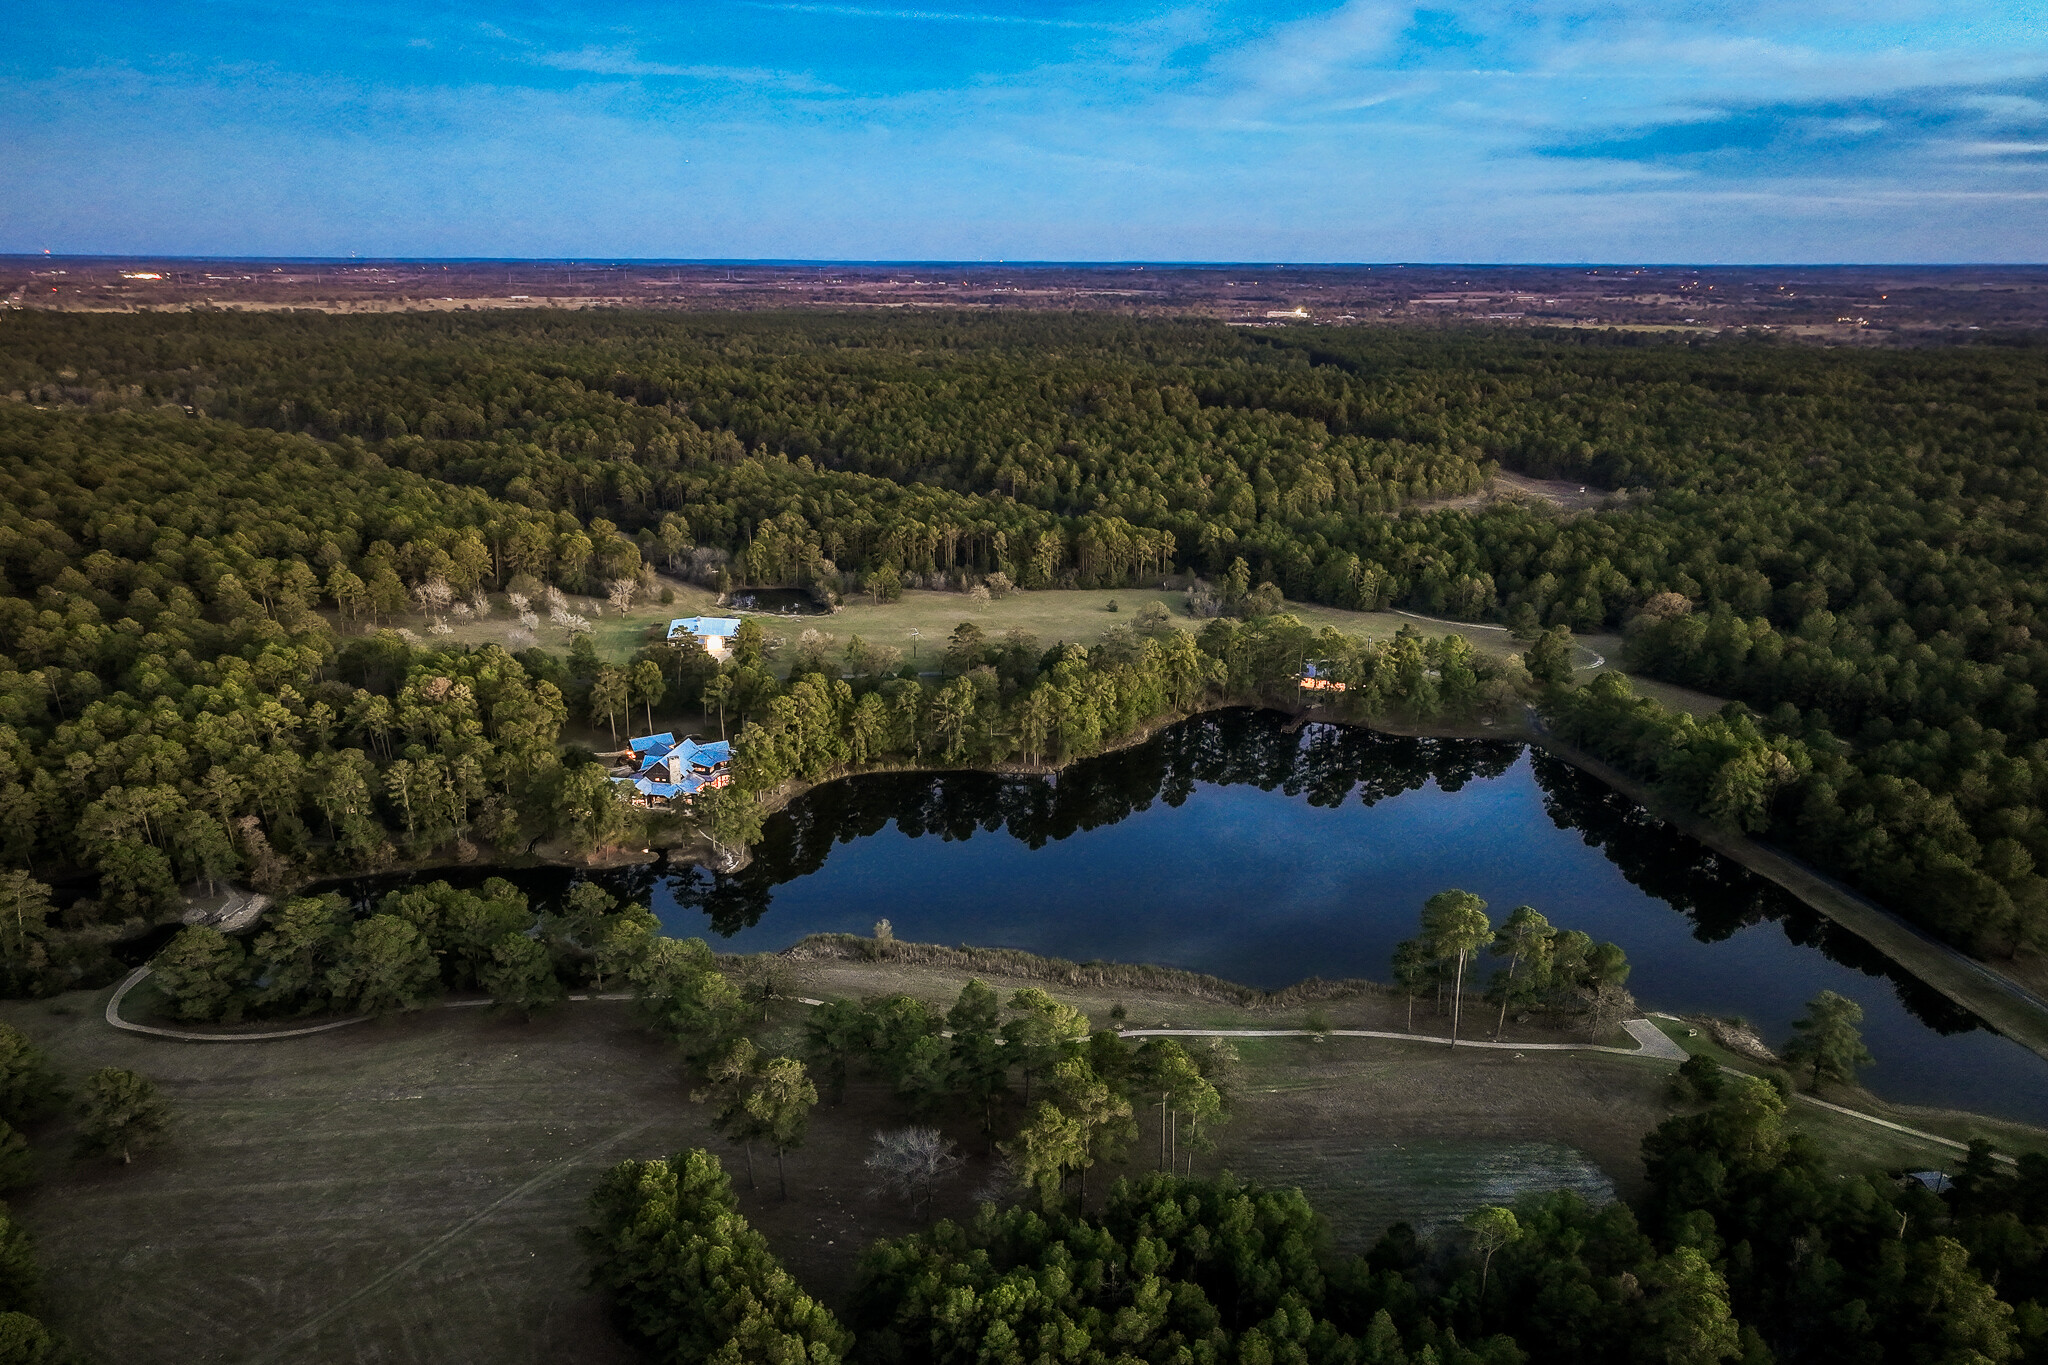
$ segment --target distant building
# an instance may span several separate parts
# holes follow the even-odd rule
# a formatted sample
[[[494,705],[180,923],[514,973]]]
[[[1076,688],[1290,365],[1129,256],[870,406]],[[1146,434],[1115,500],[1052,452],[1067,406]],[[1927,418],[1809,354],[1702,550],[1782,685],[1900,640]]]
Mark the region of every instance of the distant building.
[[[729,740],[706,744],[687,738],[678,742],[671,732],[630,740],[628,751],[634,766],[622,775],[615,770],[614,781],[632,788],[637,804],[650,807],[673,806],[704,790],[726,786],[730,780],[731,750]]]
[[[724,659],[730,652],[730,639],[737,634],[740,623],[737,618],[692,617],[672,619],[667,634],[667,639],[676,640],[686,636],[695,637],[700,645],[715,658]]]
[[[1298,679],[1298,686],[1304,690],[1315,691],[1343,692],[1348,689],[1345,683],[1328,677],[1325,673],[1326,664],[1311,661],[1305,665],[1302,675]]]

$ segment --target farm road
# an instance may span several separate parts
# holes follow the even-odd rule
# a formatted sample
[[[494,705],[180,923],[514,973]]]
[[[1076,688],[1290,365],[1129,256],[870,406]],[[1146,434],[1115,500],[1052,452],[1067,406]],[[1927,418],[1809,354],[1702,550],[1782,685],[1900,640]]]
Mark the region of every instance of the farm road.
[[[1473,1039],[1453,1040],[1447,1036],[1376,1030],[1238,1029],[1163,1028],[1119,1030],[1119,1036],[1129,1038],[1182,1036],[1262,1038],[1331,1036],[1431,1043],[1514,1052],[1537,1051],[1588,1052],[1683,1062],[1689,1054],[1646,1017],[1623,1021],[1622,1027],[1638,1042],[1637,1049],[1578,1043],[1512,1043]],[[190,1042],[251,1042],[302,1036],[367,1021],[362,1016],[284,1031],[232,1034],[200,1033],[136,1024],[119,1017],[119,1005],[128,992],[150,973],[146,965],[135,970],[108,999],[105,1020],[117,1029]],[[1798,1100],[1899,1133],[1959,1151],[1968,1150],[1964,1143],[1795,1092]],[[569,996],[570,1001],[631,999],[628,994],[578,995]],[[443,1009],[488,1006],[488,999],[443,1002]],[[825,1002],[801,996],[797,1002],[814,1007]]]
[[[367,1284],[308,1317],[251,1360],[251,1365],[268,1365],[358,1301],[418,1267],[506,1205],[523,1198],[567,1174],[588,1165],[591,1158],[654,1125],[655,1120],[647,1119],[620,1129],[570,1155],[548,1165],[542,1171],[439,1236],[411,1256],[388,1269]]]
[[[1566,1051],[1603,1053],[1628,1056],[1645,1056],[1681,1062],[1689,1055],[1646,1018],[1625,1021],[1623,1026],[1640,1045],[1634,1049],[1601,1045],[1569,1043],[1515,1043],[1468,1039],[1458,1039],[1454,1046],[1513,1051]],[[1388,1031],[1345,1029],[1316,1030],[1302,1029],[1235,1029],[1153,1028],[1122,1030],[1120,1036],[1130,1038],[1181,1036],[1241,1038],[1322,1036],[1368,1038],[1453,1045],[1453,1040],[1447,1036]]]
[[[1529,1051],[1591,1052],[1683,1062],[1690,1055],[1647,1018],[1624,1021],[1623,1026],[1641,1046],[1635,1049],[1589,1044],[1559,1043],[1513,1043],[1460,1039],[1455,1046],[1520,1052]],[[1123,1037],[1175,1036],[1241,1038],[1292,1037],[1353,1037],[1450,1044],[1452,1039],[1439,1035],[1417,1035],[1403,1032],[1337,1029],[1318,1032],[1306,1029],[1236,1029],[1152,1028],[1121,1031]],[[1792,1099],[1955,1151],[1968,1151],[1967,1144],[1794,1091]],[[2001,1154],[1995,1159],[2013,1165],[2013,1158]],[[1725,1065],[1722,1069],[1732,1075],[1745,1074]]]

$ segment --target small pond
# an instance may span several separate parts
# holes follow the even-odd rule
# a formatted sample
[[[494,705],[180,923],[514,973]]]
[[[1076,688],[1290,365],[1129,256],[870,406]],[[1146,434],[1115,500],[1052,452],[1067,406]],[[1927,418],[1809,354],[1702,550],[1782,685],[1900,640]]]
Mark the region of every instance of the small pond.
[[[806,588],[747,588],[736,590],[731,596],[724,610],[742,613],[781,615],[828,615],[828,609],[817,602]]]
[[[886,917],[900,940],[1013,947],[1060,957],[1168,964],[1270,989],[1310,976],[1386,978],[1394,944],[1413,934],[1422,900],[1451,885],[1485,896],[1496,922],[1519,903],[1533,904],[1555,923],[1621,944],[1634,967],[1629,985],[1646,1009],[1742,1016],[1777,1046],[1811,997],[1830,988],[1862,1004],[1874,1091],[1900,1102],[1960,1107],[2048,1125],[2048,1061],[1998,1035],[1769,882],[1718,856],[1569,765],[1515,742],[1401,739],[1358,729],[1313,724],[1291,734],[1276,714],[1237,710],[1185,721],[1136,748],[1081,763],[1050,779],[971,774],[874,775],[826,785],[770,820],[750,866],[733,875],[664,866],[595,874],[616,892],[650,902],[671,934],[707,936],[728,952],[778,950],[815,931],[865,933]],[[548,868],[510,874],[540,900],[560,896],[578,873]],[[382,877],[349,884],[361,895],[393,885]],[[471,869],[450,880],[479,881],[490,872]]]

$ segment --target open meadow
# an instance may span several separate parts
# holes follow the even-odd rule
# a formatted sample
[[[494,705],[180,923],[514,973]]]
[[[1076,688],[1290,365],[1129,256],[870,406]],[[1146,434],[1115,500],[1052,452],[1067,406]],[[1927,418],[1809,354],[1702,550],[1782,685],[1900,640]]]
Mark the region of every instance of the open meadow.
[[[190,1044],[117,1032],[103,1022],[104,992],[0,1006],[0,1015],[33,1035],[71,1078],[104,1064],[135,1068],[158,1080],[177,1115],[166,1145],[129,1165],[69,1162],[62,1130],[38,1134],[45,1179],[16,1202],[46,1269],[50,1320],[97,1358],[135,1362],[607,1362],[633,1359],[584,1281],[574,1233],[598,1172],[617,1160],[709,1145],[733,1171],[742,1206],[801,1282],[835,1304],[845,1296],[858,1247],[916,1226],[903,1208],[871,1196],[861,1163],[873,1132],[907,1121],[879,1084],[855,1082],[842,1106],[819,1106],[806,1145],[789,1157],[790,1200],[776,1198],[772,1157],[757,1152],[760,1190],[748,1190],[744,1157],[715,1138],[676,1058],[614,1001],[575,1002],[525,1024],[476,1008],[431,1008],[389,1021],[266,1043]],[[1330,1220],[1339,1247],[1363,1248],[1396,1218],[1434,1224],[1529,1189],[1569,1185],[1596,1196],[1640,1189],[1639,1140],[1669,1113],[1666,1061],[1589,1053],[1457,1050],[1437,1042],[1291,1037],[1240,1040],[1235,1113],[1196,1167],[1302,1187]],[[1259,1009],[1160,983],[1140,988],[1034,979],[1105,1025],[1120,1004],[1131,1027],[1401,1027],[1403,1001],[1381,992]],[[948,1003],[968,974],[956,965],[817,957],[790,962],[792,993],[820,998],[902,991]],[[1795,1117],[1849,1159],[1890,1165],[1943,1163],[1954,1153],[1800,1105]],[[996,1173],[974,1122],[953,1114],[943,1125],[971,1160],[938,1200],[941,1215],[963,1215]],[[782,1001],[758,1035],[764,1050],[793,1050],[806,1006]],[[1991,1132],[2010,1148],[2020,1130],[1914,1112],[1905,1121],[1956,1133]],[[1143,1117],[1127,1170],[1156,1160]],[[1417,1002],[1417,1031],[1442,1029],[1427,1001]],[[1510,1038],[1572,1038],[1510,1024]],[[1028,978],[988,976],[1006,994]],[[1471,1012],[1468,1037],[1490,1024]]]
[[[1204,622],[1188,616],[1184,591],[1158,586],[1148,588],[1015,591],[982,604],[961,593],[911,588],[895,602],[876,602],[856,594],[830,615],[758,614],[771,639],[772,654],[782,660],[807,629],[830,635],[841,649],[854,638],[899,649],[906,661],[936,669],[952,630],[970,621],[991,638],[1019,629],[1036,637],[1043,648],[1064,641],[1093,646],[1115,627],[1131,627],[1146,604],[1156,602],[1167,608],[1177,629],[1198,630]],[[674,601],[645,597],[623,612],[600,599],[570,596],[569,610],[586,621],[599,657],[620,663],[665,633],[668,622],[680,616],[731,614],[709,590],[663,575],[658,581]],[[1526,648],[1502,627],[1429,618],[1400,611],[1356,611],[1290,600],[1285,609],[1315,629],[1329,628],[1362,640],[1388,640],[1405,627],[1431,635],[1457,634],[1485,656],[1503,659]],[[521,640],[519,623],[500,599],[492,615],[449,620],[448,641],[475,646],[493,642],[515,650],[531,643],[558,653],[568,650],[573,630],[542,613],[532,642]],[[1636,690],[1673,709],[1704,717],[1719,711],[1724,699],[1656,680],[1631,677]],[[1582,676],[1620,667],[1623,641],[1617,634],[1582,637],[1576,658]],[[426,618],[400,623],[417,632],[426,629]]]

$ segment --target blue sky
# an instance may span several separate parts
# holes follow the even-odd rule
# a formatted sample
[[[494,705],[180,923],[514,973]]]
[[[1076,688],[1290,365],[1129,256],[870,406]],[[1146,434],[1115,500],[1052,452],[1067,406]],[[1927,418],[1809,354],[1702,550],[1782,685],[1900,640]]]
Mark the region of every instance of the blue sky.
[[[744,0],[533,7],[325,0],[289,7],[221,0],[9,0],[0,80],[0,250],[151,253],[977,259],[1616,261],[2042,261],[2048,253],[2048,0],[2011,0],[1457,4],[1194,2]]]

